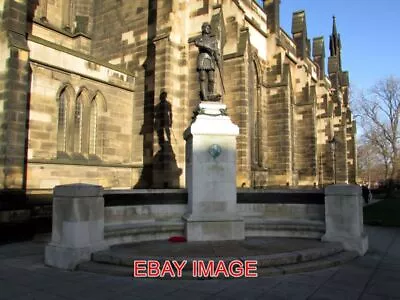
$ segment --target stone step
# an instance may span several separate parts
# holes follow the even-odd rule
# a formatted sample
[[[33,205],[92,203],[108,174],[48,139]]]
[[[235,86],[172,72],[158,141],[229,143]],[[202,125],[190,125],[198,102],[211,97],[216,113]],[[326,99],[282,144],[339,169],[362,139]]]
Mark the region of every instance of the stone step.
[[[115,276],[121,276],[125,277],[128,276],[132,276],[133,272],[133,265],[132,263],[132,267],[123,266],[110,264],[100,263],[92,261],[88,261],[90,262],[85,262],[78,265],[76,269],[78,271],[83,271],[93,273],[101,274],[105,274]]]
[[[246,257],[246,259],[254,259],[258,261],[258,266],[263,268],[277,266],[290,265],[309,261],[321,259],[325,257],[328,257],[341,252],[344,250],[341,244],[337,243],[329,243],[329,246],[316,248],[308,249],[292,252],[269,255]]]
[[[176,235],[184,235],[184,222],[181,220],[173,220],[163,221],[150,219],[140,221],[130,224],[106,225],[104,236],[111,244],[115,244],[145,241],[157,239],[166,239],[171,236]],[[249,218],[245,220],[246,236],[272,236],[308,238],[314,238],[319,239],[325,233],[325,224],[321,221],[299,220],[267,220],[255,218]]]
[[[293,220],[259,220],[254,219],[246,221],[246,231],[269,230],[273,230],[277,231],[281,230],[302,231],[320,232],[324,233],[326,229],[325,227],[325,223],[320,221],[315,221]]]
[[[326,231],[325,224],[323,221],[314,220],[295,220],[269,219],[269,220],[253,218],[253,219],[246,220],[245,228],[246,232],[246,237],[255,236],[261,236],[268,237],[266,236],[277,237],[291,237],[320,239]]]
[[[258,267],[264,268],[278,266],[288,265],[315,260],[330,256],[343,251],[342,245],[338,243],[326,243],[325,245],[320,247],[289,252],[266,255],[247,255],[244,257],[226,257],[222,259],[228,263],[233,260],[237,259],[242,260],[258,260]],[[137,255],[133,256],[122,253],[116,253],[111,250],[107,250],[94,253],[91,260],[100,263],[131,267],[134,260],[156,260],[162,263],[166,260],[175,260],[180,261],[185,260],[189,261],[186,268],[190,268],[191,262],[195,259],[200,259],[206,261],[212,260],[216,261],[221,260],[221,257],[203,257],[199,258],[193,257],[190,258],[186,257],[176,257],[166,256],[162,257]]]
[[[105,227],[105,231],[104,235],[106,239],[112,237],[118,236],[135,235],[157,232],[159,233],[179,231],[179,232],[184,230],[184,223],[181,221],[169,222],[140,222],[132,224],[114,225],[109,225]]]
[[[273,276],[297,273],[314,271],[338,266],[354,259],[359,256],[356,252],[348,251],[342,251],[329,256],[322,257],[318,259],[301,262],[292,264],[280,265],[273,267],[261,267],[259,265],[257,270],[258,276]],[[89,262],[83,263],[77,267],[78,270],[87,272],[105,274],[117,276],[132,276],[133,268],[132,267],[103,263],[93,261]],[[181,279],[194,279],[201,280],[197,278],[193,278],[191,270],[185,268]],[[212,280],[216,278],[208,278]],[[168,277],[167,279],[172,279]]]
[[[313,260],[301,263],[274,267],[262,268],[258,269],[259,276],[265,276],[280,275],[307,272],[339,266],[340,265],[350,261],[358,257],[358,253],[354,251],[344,251],[321,259]]]
[[[162,239],[160,240],[165,240],[172,236],[180,236],[184,235],[184,222],[180,221],[154,222],[142,222],[131,224],[113,225],[109,225],[105,227],[104,237],[106,241],[109,245],[148,241]]]

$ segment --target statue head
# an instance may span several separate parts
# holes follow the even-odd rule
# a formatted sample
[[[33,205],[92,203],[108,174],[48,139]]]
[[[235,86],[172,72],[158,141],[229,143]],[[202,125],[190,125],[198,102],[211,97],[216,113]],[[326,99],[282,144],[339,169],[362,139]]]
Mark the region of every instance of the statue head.
[[[166,91],[166,90],[163,89],[160,94],[160,99],[161,101],[165,101],[167,99],[167,95],[168,95]]]
[[[205,21],[202,25],[202,33],[210,34],[211,32],[211,27],[210,23],[206,22]]]

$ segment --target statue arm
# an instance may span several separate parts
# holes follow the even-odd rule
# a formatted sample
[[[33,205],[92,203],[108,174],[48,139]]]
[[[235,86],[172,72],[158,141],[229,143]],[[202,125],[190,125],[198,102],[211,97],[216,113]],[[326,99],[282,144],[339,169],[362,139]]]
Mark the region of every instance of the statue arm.
[[[171,104],[168,103],[168,109],[169,121],[168,119],[169,123],[169,126],[172,126],[173,116],[172,112],[172,108]]]
[[[219,51],[218,50],[215,46],[214,43],[207,43],[201,38],[199,38],[195,40],[195,45],[200,49],[206,50],[212,56],[214,56],[215,51]]]
[[[195,40],[195,45],[200,49],[207,51],[209,54],[215,61],[219,66],[221,62],[221,55],[219,51],[218,44],[217,40],[206,42],[201,38],[199,38]]]
[[[202,38],[199,38],[195,40],[195,45],[199,48],[204,48],[206,47],[204,42]]]

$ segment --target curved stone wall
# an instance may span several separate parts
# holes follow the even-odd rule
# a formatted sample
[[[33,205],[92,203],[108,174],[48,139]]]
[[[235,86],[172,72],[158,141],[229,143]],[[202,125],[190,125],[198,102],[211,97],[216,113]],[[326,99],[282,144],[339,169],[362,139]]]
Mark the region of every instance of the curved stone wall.
[[[104,192],[105,206],[104,216],[105,220],[105,239],[109,245],[152,240],[167,239],[172,236],[184,235],[184,223],[181,217],[186,213],[187,201],[187,191],[182,189],[169,189],[165,190],[132,190],[126,191],[112,190]],[[325,231],[324,192],[319,190],[238,190],[238,198],[237,211],[245,219],[245,236],[297,237],[306,238],[321,238]]]

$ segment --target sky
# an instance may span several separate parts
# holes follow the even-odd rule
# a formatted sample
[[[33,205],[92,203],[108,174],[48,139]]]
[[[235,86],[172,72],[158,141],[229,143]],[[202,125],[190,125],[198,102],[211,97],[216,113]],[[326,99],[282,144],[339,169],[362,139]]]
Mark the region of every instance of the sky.
[[[325,56],[329,57],[329,36],[332,31],[332,16],[335,15],[338,32],[340,33],[342,45],[342,69],[349,72],[351,88],[368,90],[378,81],[392,75],[400,78],[400,0],[285,0],[281,0],[280,17],[281,27],[291,36],[291,21],[293,12],[299,10],[305,10],[306,16],[308,38],[312,41],[312,37],[324,36],[325,42]]]

